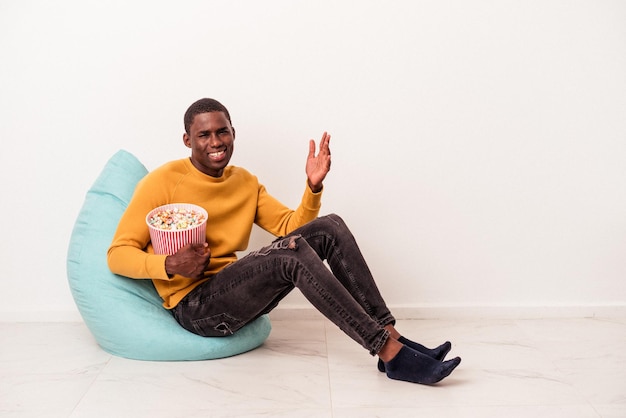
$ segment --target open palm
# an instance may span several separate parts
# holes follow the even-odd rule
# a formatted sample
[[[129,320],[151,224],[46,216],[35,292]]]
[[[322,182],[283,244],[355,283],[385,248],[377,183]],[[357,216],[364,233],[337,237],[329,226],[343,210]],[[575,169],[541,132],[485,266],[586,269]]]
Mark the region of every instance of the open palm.
[[[309,184],[309,185],[314,192],[317,192],[321,190],[323,181],[330,170],[331,162],[331,154],[329,144],[331,136],[325,132],[324,132],[319,144],[319,151],[317,155],[315,155],[316,149],[315,141],[311,139],[309,142],[309,151],[306,166],[306,172]]]

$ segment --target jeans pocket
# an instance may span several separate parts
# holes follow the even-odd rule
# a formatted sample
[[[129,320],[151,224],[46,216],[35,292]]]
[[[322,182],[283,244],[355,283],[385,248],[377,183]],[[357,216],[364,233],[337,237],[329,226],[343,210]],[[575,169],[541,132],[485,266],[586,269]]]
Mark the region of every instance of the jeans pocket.
[[[243,322],[225,313],[220,314],[192,321],[192,325],[196,334],[206,337],[218,337],[232,335],[244,325]]]

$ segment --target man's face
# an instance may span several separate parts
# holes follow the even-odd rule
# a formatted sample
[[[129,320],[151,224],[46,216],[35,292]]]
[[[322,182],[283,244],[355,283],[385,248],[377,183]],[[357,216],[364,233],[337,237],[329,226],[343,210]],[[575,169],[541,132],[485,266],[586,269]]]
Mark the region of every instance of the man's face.
[[[231,158],[234,149],[235,131],[223,112],[217,111],[213,112],[197,114],[194,118],[189,130],[189,134],[185,133],[183,139],[185,145],[191,149],[191,161],[194,166],[203,173],[213,177],[221,177],[224,169],[228,164]]]

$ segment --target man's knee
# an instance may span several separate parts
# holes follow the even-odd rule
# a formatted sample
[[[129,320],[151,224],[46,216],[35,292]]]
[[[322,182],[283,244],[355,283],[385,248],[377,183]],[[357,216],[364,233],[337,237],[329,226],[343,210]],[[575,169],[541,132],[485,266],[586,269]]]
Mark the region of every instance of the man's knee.
[[[330,223],[333,227],[339,227],[344,228],[347,226],[346,225],[342,218],[338,215],[334,213],[318,218],[319,221],[326,222]]]
[[[325,229],[334,235],[343,235],[350,232],[348,227],[344,221],[339,215],[333,213],[323,217],[327,225]]]

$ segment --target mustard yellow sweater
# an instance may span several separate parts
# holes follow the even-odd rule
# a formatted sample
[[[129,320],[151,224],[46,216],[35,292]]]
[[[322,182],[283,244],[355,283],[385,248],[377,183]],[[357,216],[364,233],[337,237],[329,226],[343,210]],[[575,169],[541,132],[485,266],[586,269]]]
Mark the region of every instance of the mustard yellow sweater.
[[[151,172],[138,183],[133,196],[120,221],[108,252],[108,266],[113,273],[136,279],[151,279],[164,302],[163,306],[169,309],[175,307],[186,294],[229,264],[236,261],[236,252],[247,249],[253,223],[276,236],[285,235],[317,217],[321,204],[321,193],[313,193],[307,186],[298,209],[293,211],[268,194],[266,190],[251,173],[240,167],[228,166],[220,179],[206,175],[195,168],[189,159],[181,159],[166,164]],[[192,203],[203,207],[208,211],[207,232],[207,242],[211,251],[211,257],[206,279],[196,280],[177,275],[169,278],[165,270],[165,255],[154,255],[150,240],[149,231],[145,221],[147,213],[156,207],[170,203]]]

